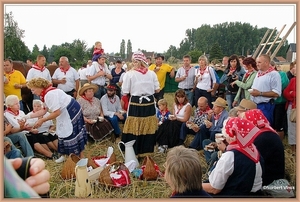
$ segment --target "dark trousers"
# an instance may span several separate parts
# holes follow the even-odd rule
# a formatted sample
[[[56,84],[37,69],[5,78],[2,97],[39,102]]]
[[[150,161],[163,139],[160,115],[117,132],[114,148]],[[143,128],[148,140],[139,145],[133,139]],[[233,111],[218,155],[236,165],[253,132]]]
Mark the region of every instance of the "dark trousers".
[[[194,135],[197,133],[195,132],[191,129],[189,129],[186,125],[186,123],[184,123],[181,125],[179,139],[180,137],[180,142],[184,143],[185,140],[187,136],[187,134],[191,134]]]
[[[156,103],[161,99],[165,98],[164,97],[164,89],[165,88],[161,89],[159,93],[155,93],[154,96],[156,100]]]
[[[74,97],[76,99],[74,96],[75,89],[72,90],[67,92],[64,92],[72,97]]]
[[[195,91],[195,98],[194,102],[197,109],[198,105],[198,100],[201,96],[206,97],[208,101],[208,105],[209,105],[211,109],[213,106],[211,102],[212,102],[212,97],[210,92],[208,92],[205,90],[200,89],[196,88]]]
[[[274,114],[273,116],[275,105],[274,101],[273,100],[267,103],[261,103],[257,104],[257,109],[260,109],[263,113],[264,115],[268,120],[271,126],[272,124],[273,126]]]

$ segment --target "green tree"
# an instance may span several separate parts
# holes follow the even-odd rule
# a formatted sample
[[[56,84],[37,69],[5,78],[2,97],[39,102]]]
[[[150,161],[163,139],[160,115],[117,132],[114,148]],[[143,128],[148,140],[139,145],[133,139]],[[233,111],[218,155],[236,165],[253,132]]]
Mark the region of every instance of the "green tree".
[[[191,50],[191,46],[187,39],[185,37],[185,39],[181,41],[180,46],[178,49],[177,53],[176,58],[181,58]]]
[[[4,16],[4,57],[7,58],[9,57],[14,60],[25,61],[26,61],[30,54],[30,50],[28,48],[22,40],[24,36],[25,31],[21,29],[18,26],[18,22],[14,21],[12,12],[8,13],[5,13]]]
[[[170,56],[172,57],[168,58],[167,63],[172,64],[177,64],[179,61],[179,59],[174,58],[176,57]]]
[[[127,44],[127,50],[126,54],[127,52],[127,58],[129,54],[130,55],[132,52],[132,44],[130,40],[131,39],[128,39]]]
[[[64,56],[68,57],[69,61],[69,62],[71,65],[72,67],[74,63],[75,62],[71,59],[74,59],[70,56],[72,56],[71,51],[70,49],[62,46],[59,47],[55,50],[54,55],[53,61],[54,61],[58,62],[60,58],[60,57]]]
[[[49,52],[49,51],[47,47],[46,46],[45,44],[43,47],[43,49],[40,53],[45,56],[48,63],[51,62],[48,60]]]
[[[218,43],[222,53],[225,55],[229,56],[233,54],[242,55],[248,55],[253,54],[260,42],[265,33],[268,28],[262,28],[258,29],[257,26],[253,27],[249,23],[233,22],[226,22],[211,26],[211,25],[204,24],[200,27],[196,29],[187,29],[185,33],[186,37],[182,40],[177,51],[177,55],[174,57],[180,58],[189,51],[194,50],[199,50],[206,53],[210,53],[214,44]],[[285,55],[286,50],[288,46],[288,42],[285,42],[283,46],[280,49],[277,55]],[[272,42],[277,35],[274,34],[271,38]],[[166,54],[170,55],[171,50],[170,47]],[[272,51],[274,51],[276,47],[272,47]],[[174,48],[172,46],[172,52],[174,52]],[[265,51],[269,49],[267,47]]]
[[[172,45],[171,45],[168,50],[164,53],[165,57],[165,58],[176,57],[174,58],[179,58],[178,55],[178,51],[176,47]]]
[[[85,63],[88,59],[89,58],[85,58],[86,53],[88,49],[87,50],[87,45],[85,41],[82,41],[78,39],[75,39],[70,45],[72,49],[71,50],[71,60],[75,61],[74,62],[74,67],[81,67],[83,63]]]
[[[85,62],[87,62],[87,60],[92,59],[92,56],[94,48],[93,46],[91,47],[86,49],[85,56]]]
[[[221,60],[223,56],[221,49],[218,43],[216,43],[218,42],[214,43],[210,51],[210,55],[209,60],[211,61],[215,59]]]
[[[30,55],[30,56],[32,59],[32,60],[36,61],[37,56],[40,54],[40,51],[38,46],[37,45],[36,43],[33,47],[32,51]]]
[[[58,60],[55,60],[55,58],[54,54],[59,47],[60,46],[54,45],[53,44],[49,50],[49,54],[47,60],[48,62],[49,60],[49,64],[50,63],[54,61],[58,64]]]
[[[198,63],[198,59],[203,53],[201,51],[197,50],[191,50],[193,51],[189,51],[188,54],[189,55],[191,56],[191,63]]]
[[[122,58],[125,58],[125,41],[123,38],[122,41],[120,45],[120,54]]]

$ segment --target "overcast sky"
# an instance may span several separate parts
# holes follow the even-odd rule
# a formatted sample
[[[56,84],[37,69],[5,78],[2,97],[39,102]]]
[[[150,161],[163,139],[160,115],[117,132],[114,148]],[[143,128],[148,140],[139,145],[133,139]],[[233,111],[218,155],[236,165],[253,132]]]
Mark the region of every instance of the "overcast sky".
[[[188,5],[102,5],[97,4],[81,5],[60,5],[8,4],[4,4],[4,11],[7,13],[12,11],[15,20],[21,29],[25,30],[25,38],[22,39],[31,51],[35,43],[41,50],[45,44],[49,48],[53,45],[59,45],[65,42],[72,43],[74,39],[84,40],[90,47],[94,45],[95,41],[101,41],[105,52],[108,53],[120,51],[120,44],[123,38],[127,44],[127,39],[131,40],[133,51],[140,49],[157,52],[164,52],[172,45],[179,47],[180,42],[185,38],[185,30],[193,28],[197,28],[204,24],[214,25],[226,22],[235,22],[248,23],[259,28],[266,27],[280,31],[285,24],[286,26],[280,36],[282,38],[296,20],[296,4],[285,4],[277,5],[273,4],[259,5],[252,4],[248,5],[206,5],[202,4]],[[292,31],[287,39],[291,43],[296,43],[296,26]]]

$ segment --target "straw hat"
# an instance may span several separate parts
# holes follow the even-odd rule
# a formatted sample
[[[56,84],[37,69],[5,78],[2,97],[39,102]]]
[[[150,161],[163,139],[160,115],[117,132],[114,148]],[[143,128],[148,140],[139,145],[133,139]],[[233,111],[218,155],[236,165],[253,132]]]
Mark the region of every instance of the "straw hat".
[[[253,101],[245,99],[242,99],[239,105],[236,107],[234,108],[240,111],[244,111],[252,109],[257,109],[257,107],[256,103],[253,102]]]
[[[79,89],[79,94],[80,96],[83,95],[84,92],[88,89],[93,89],[94,91],[94,93],[98,91],[98,86],[94,84],[87,83],[86,82],[80,90]]]
[[[220,97],[219,97],[215,100],[216,101],[211,103],[214,105],[219,106],[225,108],[226,108],[228,104],[227,105],[227,101]]]

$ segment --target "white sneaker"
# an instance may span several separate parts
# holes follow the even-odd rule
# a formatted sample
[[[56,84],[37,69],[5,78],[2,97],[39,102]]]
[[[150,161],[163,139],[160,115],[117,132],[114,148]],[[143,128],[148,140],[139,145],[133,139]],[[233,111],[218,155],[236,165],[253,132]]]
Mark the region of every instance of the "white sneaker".
[[[63,154],[61,157],[54,161],[57,163],[61,163],[65,161],[66,160]]]
[[[164,148],[161,146],[159,146],[158,149],[158,153],[164,153]]]

